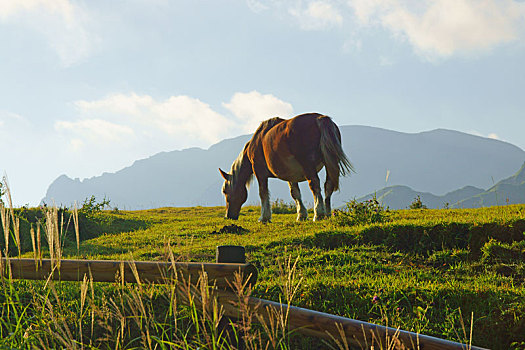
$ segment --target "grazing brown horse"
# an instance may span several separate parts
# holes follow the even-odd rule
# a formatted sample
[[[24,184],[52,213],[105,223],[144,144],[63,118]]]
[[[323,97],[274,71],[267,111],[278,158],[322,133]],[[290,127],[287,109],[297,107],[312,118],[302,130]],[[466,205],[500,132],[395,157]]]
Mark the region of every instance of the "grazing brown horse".
[[[261,204],[261,214],[259,221],[268,223],[271,219],[271,210],[268,187],[268,178],[279,178],[289,183],[291,194],[297,205],[298,220],[307,220],[307,210],[302,201],[298,183],[307,180],[314,197],[314,221],[322,218],[331,214],[331,204],[330,200],[332,193],[339,188],[339,177],[353,171],[353,167],[342,149],[340,131],[331,118],[315,113],[300,115],[288,120],[277,118],[273,118],[262,122],[237,159],[233,162],[230,173],[219,170],[225,181],[222,190],[225,196],[227,209],[226,217],[232,219],[238,219],[242,204],[246,201],[248,196],[247,187],[254,174],[258,181]],[[323,201],[318,173],[324,167],[326,167],[325,200]]]

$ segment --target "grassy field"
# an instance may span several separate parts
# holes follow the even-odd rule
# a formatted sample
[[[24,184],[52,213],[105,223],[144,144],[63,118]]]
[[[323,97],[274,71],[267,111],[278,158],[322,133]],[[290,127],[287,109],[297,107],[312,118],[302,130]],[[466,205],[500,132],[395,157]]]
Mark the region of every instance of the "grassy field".
[[[296,222],[294,213],[273,214],[272,224],[258,224],[259,207],[244,207],[238,222],[224,220],[224,207],[167,208],[141,211],[97,211],[80,215],[80,247],[78,251],[71,225],[63,234],[63,257],[89,259],[168,260],[170,248],[179,261],[214,261],[216,246],[230,244],[246,246],[247,260],[259,268],[259,279],[251,295],[276,301],[285,300],[286,273],[282,271],[288,259],[297,260],[295,282],[298,286],[292,305],[467,343],[472,329],[472,344],[493,349],[525,349],[525,205],[512,205],[479,209],[403,210],[386,213],[384,222],[360,225],[344,225],[334,218],[318,222]],[[130,287],[125,291],[117,284],[95,284],[90,290],[86,283],[54,283],[51,289],[44,282],[8,281],[3,279],[0,344],[6,347],[50,347],[72,343],[71,347],[112,348],[154,347],[161,348],[208,348],[208,338],[213,336],[213,317],[206,326],[185,328],[172,323],[192,324],[192,308],[181,308],[177,317],[170,314],[170,292],[159,287]],[[21,253],[29,258],[33,256],[28,228],[44,216],[38,208],[14,210],[20,219]],[[318,340],[288,334],[283,336],[277,347],[291,349],[329,347]],[[153,322],[143,315],[139,322],[117,314],[140,306],[139,298],[144,299],[145,308],[164,319]],[[10,255],[17,255],[16,241],[11,233]],[[46,326],[52,328],[56,337],[43,335]],[[128,300],[129,306],[118,307],[121,300]],[[60,322],[69,322],[74,325],[67,328]],[[194,332],[206,333],[195,337]],[[168,323],[165,329],[158,325]],[[48,316],[53,310],[55,318]]]

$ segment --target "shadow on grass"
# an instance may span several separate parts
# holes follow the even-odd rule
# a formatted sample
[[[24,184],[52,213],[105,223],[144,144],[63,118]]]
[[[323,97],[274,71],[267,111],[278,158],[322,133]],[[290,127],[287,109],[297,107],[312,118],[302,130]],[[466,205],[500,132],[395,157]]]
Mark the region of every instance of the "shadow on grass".
[[[124,232],[133,232],[135,231],[149,228],[152,224],[150,222],[140,219],[121,216],[109,213],[102,212],[91,215],[80,217],[80,239],[81,241],[98,237],[103,234],[116,234]]]
[[[303,238],[296,238],[273,242],[263,247],[246,246],[252,250],[266,249],[285,244],[301,245],[307,248],[336,249],[341,247],[366,244],[373,245],[385,245],[389,250],[421,255],[426,257],[434,252],[449,249],[467,249],[476,258],[480,257],[482,247],[491,240],[510,243],[525,240],[525,220],[517,220],[510,223],[502,224],[492,223],[480,225],[452,223],[429,226],[388,224],[366,226],[357,233],[350,233],[343,231],[324,231],[318,232],[311,236]]]
[[[125,215],[104,211],[87,214],[79,212],[79,238],[81,242],[87,240],[92,239],[104,234],[116,234],[124,232],[131,232],[148,228],[153,224],[149,221]],[[15,215],[19,220],[20,233],[21,253],[32,251],[31,227],[36,231],[37,226],[40,226],[42,233],[41,245],[47,249],[47,242],[45,238],[44,229],[46,221],[44,211],[40,208],[22,208],[15,210]],[[70,246],[76,246],[76,236],[73,222],[70,212],[60,207],[58,211],[59,220],[62,222],[61,233],[63,229],[64,246],[66,250]],[[17,255],[17,248],[14,240],[14,236],[10,234],[9,251],[11,255]],[[5,249],[5,243],[0,241],[0,249]],[[3,237],[3,230],[0,226],[0,233]]]

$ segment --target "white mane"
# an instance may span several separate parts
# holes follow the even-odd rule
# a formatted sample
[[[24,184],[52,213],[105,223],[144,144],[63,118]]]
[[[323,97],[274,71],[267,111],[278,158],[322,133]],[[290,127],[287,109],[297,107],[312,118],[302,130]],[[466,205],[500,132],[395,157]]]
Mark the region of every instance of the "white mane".
[[[240,152],[239,156],[236,158],[232,164],[230,172],[232,176],[231,186],[235,186],[236,183],[240,172],[243,161],[244,155],[244,151],[247,145],[246,145],[244,149]],[[249,188],[251,181],[252,183],[253,177],[253,173],[248,179],[247,183],[246,181],[246,186]]]

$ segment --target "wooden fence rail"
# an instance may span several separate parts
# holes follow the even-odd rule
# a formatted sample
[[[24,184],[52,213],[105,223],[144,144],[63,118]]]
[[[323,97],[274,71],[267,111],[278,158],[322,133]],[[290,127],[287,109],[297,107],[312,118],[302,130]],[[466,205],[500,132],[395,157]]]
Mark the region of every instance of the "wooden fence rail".
[[[54,280],[71,281],[82,281],[84,275],[92,276],[94,282],[116,282],[117,275],[124,276],[124,282],[137,282],[133,269],[135,269],[141,281],[153,283],[166,283],[174,278],[174,270],[186,280],[197,281],[204,271],[207,275],[209,283],[223,289],[229,287],[229,283],[236,272],[247,278],[249,283],[253,285],[257,279],[257,269],[250,263],[225,263],[171,262],[136,261],[96,260],[76,260],[64,259],[60,260],[60,268],[56,267],[56,262],[49,259],[38,260],[22,258],[10,258],[8,267],[6,258],[1,258],[5,275],[11,272],[11,278],[16,279],[44,280],[50,278]]]
[[[249,296],[247,303],[249,307],[256,310],[256,314],[260,315],[268,324],[271,317],[275,319],[276,315],[288,315],[287,321],[288,329],[312,336],[329,340],[337,339],[343,344],[343,337],[347,343],[361,349],[370,349],[373,343],[375,348],[388,349],[396,349],[400,348],[392,345],[398,340],[397,345],[403,344],[405,349],[438,350],[488,350],[482,348],[406,331],[365,322],[316,311],[288,305]],[[231,304],[231,300],[236,300],[237,296],[227,291],[217,291],[218,302],[224,306],[225,315],[234,318],[239,316],[239,311],[236,306]]]
[[[255,284],[257,277],[257,270],[252,264],[242,263],[145,262],[141,261],[134,262],[107,260],[73,260],[61,259],[59,269],[48,259],[41,260],[13,258],[1,258],[1,264],[4,275],[10,273],[11,278],[41,280],[49,278],[65,281],[81,281],[85,275],[92,276],[94,282],[114,282],[117,275],[123,275],[126,282],[137,282],[133,269],[135,269],[141,281],[157,283],[165,283],[173,277],[176,270],[185,280],[197,281],[204,271],[207,275],[209,283],[219,288],[213,292],[223,307],[225,316],[233,318],[239,317],[240,311],[235,302],[239,297],[227,289],[234,278],[234,273],[240,273],[251,285]],[[347,318],[252,297],[247,297],[246,306],[254,310],[261,319],[267,321],[277,315],[287,315],[288,329],[329,340],[337,339],[348,344],[363,348],[367,345],[382,343],[384,348],[388,348],[387,341],[397,339],[408,349],[434,350],[487,350],[482,348],[454,342],[424,335]],[[223,261],[228,259],[220,258],[218,253],[217,260]]]

